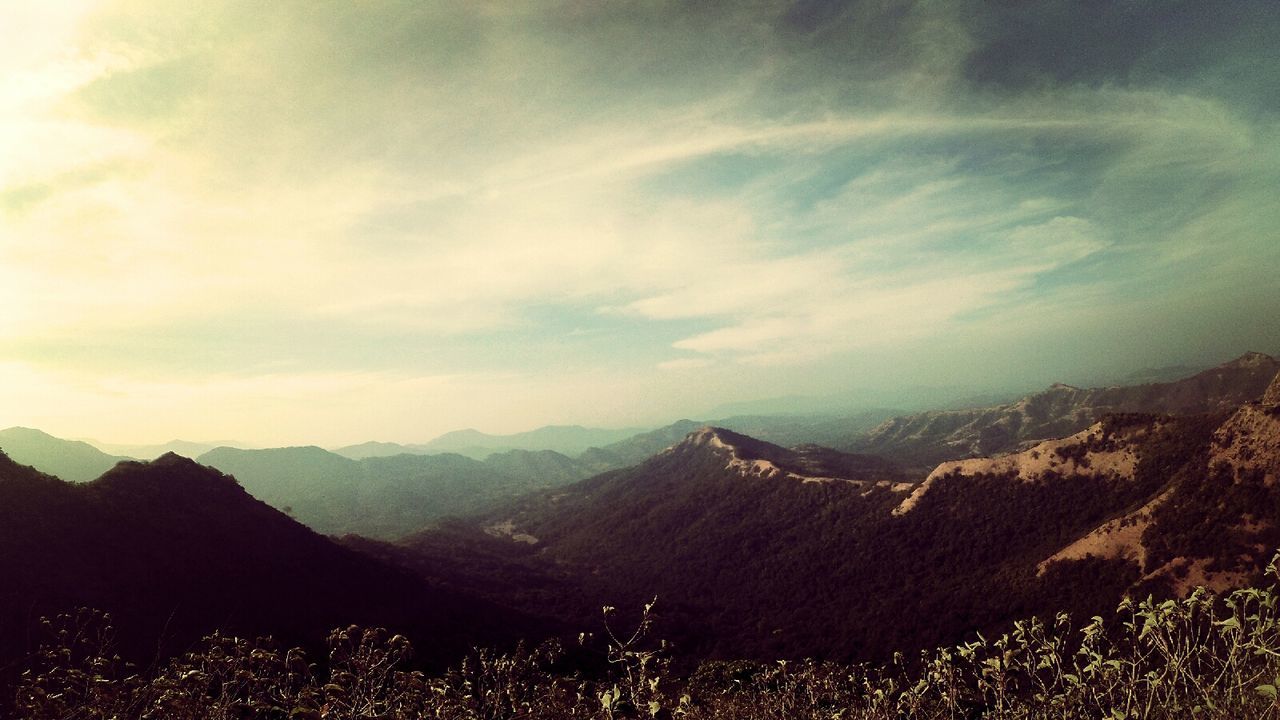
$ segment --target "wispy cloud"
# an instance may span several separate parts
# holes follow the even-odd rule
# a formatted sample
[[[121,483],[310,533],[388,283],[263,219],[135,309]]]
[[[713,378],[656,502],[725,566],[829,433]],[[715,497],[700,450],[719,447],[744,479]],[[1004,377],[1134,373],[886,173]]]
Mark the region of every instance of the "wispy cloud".
[[[1262,79],[1227,70],[1247,65],[1275,80],[1263,28],[1280,29],[1280,17],[1253,2],[1220,16],[1136,7],[1114,17],[1060,17],[1055,3],[1040,3],[1057,26],[1029,10],[979,3],[831,3],[832,13],[803,12],[785,2],[712,9],[676,4],[633,6],[386,2],[375,7],[216,3],[9,3],[0,14],[0,360],[45,377],[22,401],[107,409],[104,377],[144,397],[181,397],[227,424],[234,413],[217,398],[267,396],[272,385],[328,399],[359,416],[357,396],[417,395],[394,416],[449,429],[454,415],[475,410],[466,393],[493,397],[493,421],[575,421],[599,409],[603,391],[674,412],[681,401],[707,407],[766,386],[775,394],[859,382],[895,382],[931,342],[968,358],[987,337],[1029,357],[1045,341],[1037,323],[1133,323],[1170,295],[1205,294],[1205,315],[1280,303],[1265,291],[1277,257],[1277,111],[1258,96]],[[1075,70],[1043,52],[1086,28],[1095,52]],[[1210,324],[1166,346],[1193,355],[1216,342]],[[521,378],[516,395],[485,394],[502,372]],[[1175,43],[1154,30],[1160,21],[1187,28],[1195,42]],[[955,381],[981,377],[982,363],[951,362]],[[1108,23],[1130,29],[1133,48],[1103,32]],[[1258,330],[1256,343],[1280,342],[1276,329]],[[1025,25],[1037,44],[1007,35]],[[408,388],[412,377],[452,379]],[[244,435],[213,426],[199,435]]]

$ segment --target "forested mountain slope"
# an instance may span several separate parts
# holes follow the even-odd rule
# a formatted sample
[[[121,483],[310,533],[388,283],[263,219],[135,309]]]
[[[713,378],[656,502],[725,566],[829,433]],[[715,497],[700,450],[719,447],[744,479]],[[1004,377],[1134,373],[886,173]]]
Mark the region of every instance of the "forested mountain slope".
[[[995,630],[1015,617],[1066,610],[1091,614],[1110,608],[1124,593],[1178,596],[1195,581],[1226,589],[1255,580],[1280,540],[1280,502],[1276,479],[1280,461],[1280,388],[1272,386],[1265,397],[1234,408],[1192,415],[1118,414],[1105,416],[1084,430],[1010,455],[943,463],[922,482],[882,459],[803,447],[786,449],[721,429],[704,428],[645,463],[542,494],[471,522],[413,536],[387,554],[420,563],[445,555],[483,558],[490,573],[509,573],[574,585],[579,602],[549,610],[581,613],[601,604],[634,604],[659,596],[671,635],[697,655],[767,658],[809,656],[879,660],[896,650],[957,642],[974,630]],[[530,594],[522,600],[547,611],[545,596]]]
[[[0,457],[0,612],[0,665],[33,649],[31,629],[38,617],[82,605],[112,612],[120,630],[123,650],[135,660],[146,661],[184,649],[189,642],[215,630],[252,635],[270,633],[286,641],[318,646],[331,628],[352,623],[392,626],[417,637],[426,662],[451,660],[481,637],[495,642],[532,629],[514,616],[473,598],[430,586],[400,570],[340,546],[250,496],[230,477],[172,454],[148,463],[124,462],[93,482],[73,485]]]

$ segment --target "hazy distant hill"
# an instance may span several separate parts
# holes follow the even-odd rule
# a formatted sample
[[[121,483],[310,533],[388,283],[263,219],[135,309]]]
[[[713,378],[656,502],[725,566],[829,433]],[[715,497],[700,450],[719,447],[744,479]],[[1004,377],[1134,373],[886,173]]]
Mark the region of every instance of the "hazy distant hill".
[[[898,413],[888,409],[869,409],[853,413],[806,415],[741,415],[718,419],[707,423],[782,445],[788,446],[803,444],[835,445],[874,428]]]
[[[1133,412],[1193,414],[1233,407],[1258,397],[1280,369],[1280,361],[1260,353],[1248,353],[1240,358],[1176,381],[1129,386],[1083,389],[1059,384],[1015,402],[991,407],[925,412],[891,419],[865,435],[837,445],[846,450],[884,455],[907,464],[930,466],[945,460],[1008,452],[1029,441],[1070,435],[1087,427],[1109,412]]]
[[[66,607],[89,606],[113,612],[126,651],[142,661],[186,648],[193,639],[217,629],[237,633],[271,633],[287,642],[319,643],[330,628],[355,623],[388,625],[413,636],[423,658],[437,662],[452,658],[483,636],[494,640],[511,634],[514,616],[475,599],[432,588],[396,569],[337,545],[247,494],[232,478],[170,454],[149,463],[123,463],[90,484],[70,484],[35,471],[0,455],[0,630],[0,659],[12,659],[30,650],[32,620]]]
[[[493,435],[470,429],[449,432],[425,443],[404,445],[394,443],[368,442],[336,449],[335,453],[354,459],[387,456],[404,453],[417,454],[455,453],[482,460],[491,454],[513,450],[540,451],[548,450],[571,456],[576,455],[594,446],[605,445],[636,435],[637,429],[610,429],[590,428],[575,426],[547,426],[526,432],[504,435]]]
[[[143,460],[151,460],[168,453],[174,453],[184,457],[193,458],[219,447],[249,448],[248,444],[230,441],[202,442],[197,442],[175,439],[163,444],[143,445],[116,444],[104,443],[91,440],[85,441],[104,452],[114,455]]]
[[[42,471],[73,482],[86,482],[99,476],[126,458],[109,455],[85,442],[60,439],[38,430],[19,427],[13,427],[0,432],[0,450],[19,463],[35,467]]]
[[[631,466],[637,464],[669,447],[703,424],[692,420],[683,419],[671,424],[654,430],[638,434],[605,446],[589,448],[578,457],[579,461],[596,472]]]
[[[404,445],[396,443],[372,441],[338,448],[331,451],[348,459],[359,460],[372,457],[388,457],[400,454],[433,454],[420,445]]]
[[[412,455],[406,454],[353,460],[314,446],[255,450],[218,448],[199,457],[200,462],[234,475],[253,496],[284,510],[319,532],[337,535],[351,533],[388,539],[419,530],[441,517],[478,512],[523,493],[581,479],[590,474],[572,459],[554,452],[509,451],[492,455],[482,462],[459,454]]]

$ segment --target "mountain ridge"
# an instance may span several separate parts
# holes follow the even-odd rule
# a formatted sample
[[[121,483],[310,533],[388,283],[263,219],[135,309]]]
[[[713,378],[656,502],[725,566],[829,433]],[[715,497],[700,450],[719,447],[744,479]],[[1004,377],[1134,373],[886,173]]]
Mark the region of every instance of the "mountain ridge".
[[[484,628],[510,628],[526,620],[487,602],[435,588],[397,568],[342,547],[249,495],[232,477],[171,453],[149,462],[125,461],[90,483],[70,483],[42,473],[0,454],[0,504],[6,521],[0,524],[0,575],[7,580],[0,594],[0,660],[11,659],[29,649],[22,631],[37,616],[88,605],[112,613],[121,632],[122,651],[137,660],[181,651],[192,641],[215,630],[234,633],[267,634],[319,648],[331,628],[356,623],[393,625],[422,639],[423,661],[436,664],[458,657],[475,637],[507,638]]]
[[[716,427],[701,427],[646,461],[520,500],[468,522],[407,537],[389,553],[420,564],[446,555],[458,564],[474,552],[489,572],[573,584],[574,610],[533,593],[520,599],[548,612],[575,612],[579,624],[598,603],[646,602],[655,593],[664,599],[671,637],[701,657],[886,659],[886,653],[960,642],[971,631],[1001,632],[1014,617],[1065,610],[1086,617],[1107,610],[1125,595],[1176,597],[1198,582],[1225,590],[1258,580],[1280,535],[1280,410],[1267,400],[1280,395],[1280,376],[1261,387],[1230,382],[1240,369],[1269,370],[1271,358],[1248,356],[1197,375],[1191,383],[1153,388],[1173,395],[1154,403],[1211,410],[1195,414],[1107,413],[1079,430],[990,457],[946,460],[923,479],[894,482],[804,482],[819,473],[786,465],[807,449],[786,448]],[[1128,550],[1105,551],[1111,540],[1128,542]],[[492,577],[471,579],[494,590]],[[1052,392],[1069,394],[1083,391],[1061,386]]]
[[[1089,426],[1109,412],[1145,412],[1171,414],[1193,414],[1233,407],[1258,398],[1280,370],[1280,362],[1268,355],[1252,351],[1232,360],[1173,382],[1081,389],[1057,382],[1045,390],[1002,405],[956,410],[927,412],[893,418],[860,437],[839,445],[839,449],[880,455],[905,464],[930,468],[943,461],[971,457],[980,457],[1011,451],[1026,443],[1073,434]]]
[[[129,458],[110,455],[83,441],[64,440],[37,429],[15,426],[0,431],[0,449],[20,463],[38,467],[43,471],[74,482],[87,482],[96,478],[113,467],[117,463]]]

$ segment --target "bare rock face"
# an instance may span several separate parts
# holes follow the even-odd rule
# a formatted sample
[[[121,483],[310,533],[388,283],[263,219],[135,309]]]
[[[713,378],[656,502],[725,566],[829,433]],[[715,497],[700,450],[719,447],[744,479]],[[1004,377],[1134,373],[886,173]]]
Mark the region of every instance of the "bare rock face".
[[[710,453],[725,463],[725,469],[745,477],[784,478],[808,483],[843,482],[868,482],[905,491],[910,485],[898,467],[878,457],[844,453],[816,445],[802,445],[792,448],[785,448],[722,428],[707,426],[691,433],[680,443],[670,448],[664,453]]]
[[[1280,405],[1280,373],[1278,373],[1264,393],[1262,400],[1262,405]]]

